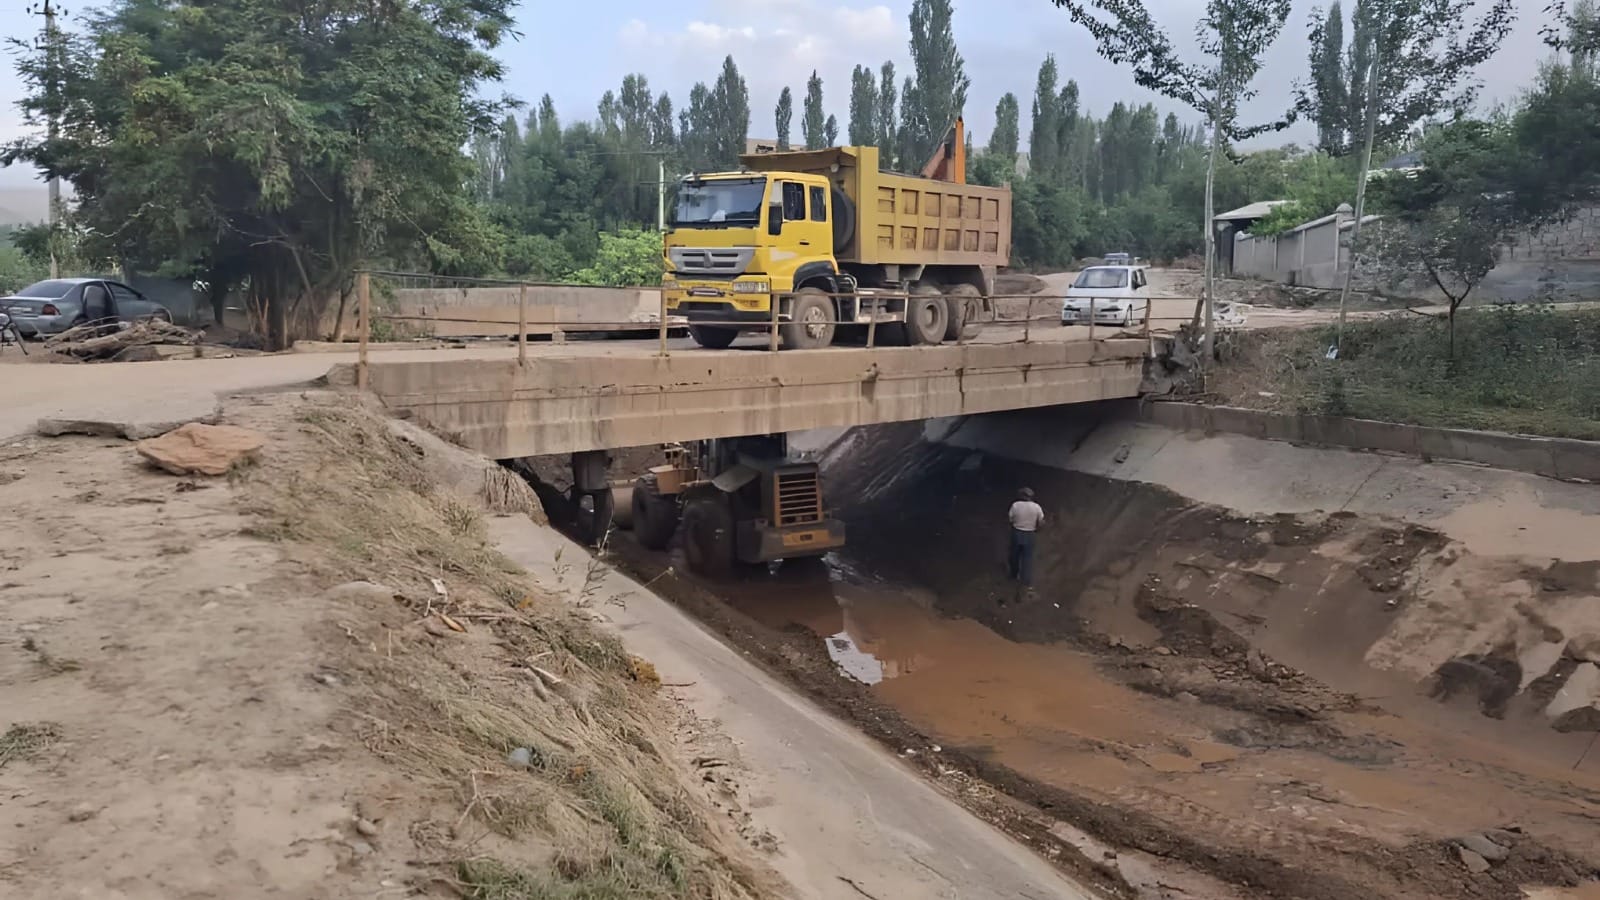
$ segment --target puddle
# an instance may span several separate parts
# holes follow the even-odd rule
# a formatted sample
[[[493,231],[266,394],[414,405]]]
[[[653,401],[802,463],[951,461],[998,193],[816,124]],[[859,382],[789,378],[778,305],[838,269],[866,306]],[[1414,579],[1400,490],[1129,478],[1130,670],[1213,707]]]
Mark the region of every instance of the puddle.
[[[1009,764],[1052,770],[1063,764],[1063,753],[1092,751],[1108,742],[1152,749],[1147,764],[1165,771],[1191,771],[1232,759],[1236,752],[1195,734],[1186,741],[1169,734],[1153,715],[1140,714],[1150,700],[1100,675],[1088,657],[1064,645],[1014,643],[978,622],[938,614],[932,593],[883,582],[854,569],[844,560],[830,560],[829,565],[785,578],[780,570],[769,581],[746,583],[725,592],[725,600],[774,628],[803,627],[818,636],[842,675],[872,686],[877,694],[930,733],[953,744],[986,749]]]

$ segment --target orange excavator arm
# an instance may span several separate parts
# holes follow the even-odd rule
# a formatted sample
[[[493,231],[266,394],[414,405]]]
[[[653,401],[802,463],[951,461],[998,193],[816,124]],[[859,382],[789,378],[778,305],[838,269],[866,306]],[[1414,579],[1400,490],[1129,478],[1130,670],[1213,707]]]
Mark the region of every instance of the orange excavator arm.
[[[966,184],[966,150],[963,118],[958,117],[939,144],[933,155],[920,171],[922,177],[958,184]]]

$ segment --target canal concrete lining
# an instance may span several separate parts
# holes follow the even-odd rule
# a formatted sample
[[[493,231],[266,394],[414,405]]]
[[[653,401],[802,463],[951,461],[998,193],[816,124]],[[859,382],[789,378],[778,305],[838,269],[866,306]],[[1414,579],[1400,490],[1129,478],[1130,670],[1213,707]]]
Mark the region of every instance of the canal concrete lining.
[[[408,415],[470,449],[498,459],[654,444],[665,442],[875,424],[1134,397],[1138,394],[1151,342],[1142,338],[1098,341],[963,345],[911,348],[836,348],[804,352],[680,351],[665,355],[568,355],[531,359],[523,366],[512,360],[477,359],[414,361],[381,359],[369,363],[370,385],[390,409]],[[337,367],[329,379],[336,384],[353,382],[351,367]]]
[[[796,897],[824,900],[857,900],[861,897],[969,900],[1084,900],[1097,895],[1071,881],[1048,862],[967,811],[859,731],[798,694],[713,635],[683,611],[616,570],[605,566],[594,589],[610,599],[604,615],[630,651],[647,658],[695,716],[711,721],[735,743],[738,755],[729,761],[748,771],[751,793],[763,799],[750,810],[758,826],[772,831],[781,841],[770,862],[794,887]],[[490,537],[509,559],[546,584],[560,583],[561,559],[580,549],[555,532],[519,516],[489,520]]]

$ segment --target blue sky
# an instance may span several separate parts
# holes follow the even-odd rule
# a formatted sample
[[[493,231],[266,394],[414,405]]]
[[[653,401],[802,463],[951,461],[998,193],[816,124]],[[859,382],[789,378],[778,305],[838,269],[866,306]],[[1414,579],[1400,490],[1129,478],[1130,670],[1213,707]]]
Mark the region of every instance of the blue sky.
[[[753,137],[773,137],[772,110],[781,86],[790,85],[800,94],[813,67],[824,78],[826,106],[844,123],[847,118],[850,70],[859,62],[875,67],[890,58],[903,75],[909,68],[907,14],[911,0],[635,0],[589,3],[524,0],[517,14],[520,37],[498,51],[509,71],[502,89],[530,103],[550,92],[563,119],[592,118],[600,95],[630,72],[644,72],[655,91],[667,90],[680,108],[694,81],[714,79],[724,55],[732,52],[750,86]],[[1150,101],[1184,115],[1182,109],[1135,85],[1125,72],[1097,57],[1086,34],[1048,0],[956,0],[955,33],[972,84],[966,118],[980,145],[987,137],[997,99],[1008,90],[1022,98],[1024,139],[1029,105],[1039,63],[1047,53],[1055,53],[1064,77],[1078,80],[1085,108],[1100,115],[1117,100]],[[1499,54],[1481,69],[1485,99],[1510,99],[1530,83],[1546,53],[1538,39],[1536,20],[1545,0],[1520,0],[1523,18]],[[1314,0],[1297,0],[1285,35],[1269,53],[1251,112],[1264,118],[1284,109],[1291,99],[1292,83],[1305,69],[1305,30]],[[1147,0],[1153,14],[1181,44],[1187,44],[1205,0]],[[0,137],[13,137],[23,130],[13,105],[20,91],[15,79],[0,80]],[[0,12],[0,27],[14,37],[38,26],[13,3]],[[0,187],[15,187],[30,180],[28,172],[0,169]],[[1305,142],[1310,131],[1302,124],[1285,138]]]

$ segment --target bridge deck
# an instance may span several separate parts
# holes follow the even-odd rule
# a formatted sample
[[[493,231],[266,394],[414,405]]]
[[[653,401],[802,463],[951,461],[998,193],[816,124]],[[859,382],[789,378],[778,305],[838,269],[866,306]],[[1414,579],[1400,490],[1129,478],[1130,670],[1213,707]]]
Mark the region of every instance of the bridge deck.
[[[667,356],[624,354],[538,356],[521,367],[515,360],[481,359],[406,361],[377,357],[369,364],[370,386],[391,408],[405,411],[463,444],[495,459],[644,445],[662,442],[893,422],[1136,396],[1151,343],[1143,338],[1088,341],[953,345],[912,348],[836,348],[802,352],[678,350]],[[331,376],[337,383],[354,381],[349,366]]]

